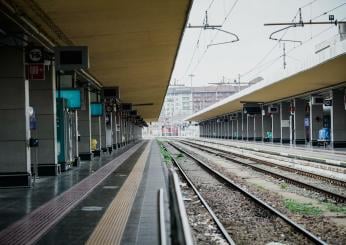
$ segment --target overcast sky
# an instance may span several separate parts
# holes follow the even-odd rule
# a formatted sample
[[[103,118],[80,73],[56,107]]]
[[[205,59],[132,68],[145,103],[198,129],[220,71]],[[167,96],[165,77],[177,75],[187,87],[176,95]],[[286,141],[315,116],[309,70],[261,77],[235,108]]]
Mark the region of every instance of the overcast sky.
[[[317,21],[328,21],[328,14],[334,14],[337,20],[346,20],[346,1],[334,0],[216,0],[195,0],[190,15],[188,23],[192,25],[201,25],[205,17],[205,11],[208,10],[208,18],[209,24],[223,24],[222,29],[236,34],[241,38],[239,42],[207,47],[210,43],[228,42],[234,38],[230,35],[212,30],[204,30],[187,28],[184,35],[176,62],[171,83],[176,79],[178,83],[190,86],[190,74],[193,74],[193,86],[208,85],[209,82],[220,82],[223,76],[232,82],[240,73],[242,82],[249,81],[259,75],[267,79],[273,74],[279,74],[283,72],[283,60],[281,56],[283,52],[283,44],[269,39],[269,35],[274,31],[281,28],[277,26],[267,28],[262,24],[272,22],[290,22],[297,13],[298,8],[302,7],[302,16],[304,21],[312,20]],[[288,39],[303,41],[302,45],[290,42],[285,43],[288,52],[286,71],[296,69],[302,65],[311,62],[316,57],[314,53],[315,45],[338,34],[337,26],[331,25],[310,25],[302,27],[290,28],[283,38]],[[279,38],[284,32],[278,34]]]

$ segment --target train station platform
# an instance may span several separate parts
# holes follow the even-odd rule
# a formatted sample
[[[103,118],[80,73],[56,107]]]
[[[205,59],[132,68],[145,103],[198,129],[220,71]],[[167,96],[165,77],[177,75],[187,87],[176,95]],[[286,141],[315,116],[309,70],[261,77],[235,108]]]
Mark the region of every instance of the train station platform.
[[[288,157],[301,160],[312,161],[318,163],[326,164],[334,166],[342,167],[346,167],[346,148],[328,149],[324,149],[323,147],[301,146],[292,145],[276,143],[256,142],[244,141],[240,140],[220,139],[215,139],[205,138],[199,137],[201,138],[191,138],[193,139],[197,139],[201,141],[205,141],[209,142],[220,143],[241,149],[252,150],[257,152],[266,153],[272,155],[276,155]]]
[[[164,191],[165,209],[168,213],[167,182],[167,171],[160,155],[160,150],[156,141],[140,141],[110,155],[104,155],[89,161],[82,162],[80,167],[64,173],[55,177],[42,177],[35,182],[31,188],[12,188],[0,189],[0,244],[160,244],[160,238],[158,204],[158,191],[161,187]]]

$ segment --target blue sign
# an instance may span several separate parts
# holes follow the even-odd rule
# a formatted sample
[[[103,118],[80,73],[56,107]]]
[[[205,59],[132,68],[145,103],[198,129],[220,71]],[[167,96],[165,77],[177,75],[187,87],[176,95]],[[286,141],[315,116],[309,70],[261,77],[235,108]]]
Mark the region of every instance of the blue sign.
[[[94,103],[94,102],[90,104],[91,112],[91,116],[95,117],[100,116],[104,115],[103,114],[103,104],[101,103]]]
[[[63,98],[67,100],[67,107],[70,109],[80,109],[81,107],[81,91],[78,89],[60,89],[62,90],[57,90],[56,95],[57,93],[57,98]]]

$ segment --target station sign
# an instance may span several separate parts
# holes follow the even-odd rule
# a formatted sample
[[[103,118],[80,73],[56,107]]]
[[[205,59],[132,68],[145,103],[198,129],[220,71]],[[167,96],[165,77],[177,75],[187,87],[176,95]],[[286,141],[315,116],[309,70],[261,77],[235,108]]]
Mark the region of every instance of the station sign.
[[[45,69],[44,64],[27,64],[26,67],[26,78],[29,80],[45,80]]]
[[[325,100],[324,101],[324,106],[332,106],[332,99],[327,99]]]
[[[28,49],[27,47],[26,58],[26,62],[29,64],[34,64],[32,63],[40,64],[44,63],[44,51],[42,47],[29,47]]]
[[[44,57],[44,52],[43,48],[39,47],[28,47],[26,51],[26,79],[31,80],[45,80],[45,76]]]

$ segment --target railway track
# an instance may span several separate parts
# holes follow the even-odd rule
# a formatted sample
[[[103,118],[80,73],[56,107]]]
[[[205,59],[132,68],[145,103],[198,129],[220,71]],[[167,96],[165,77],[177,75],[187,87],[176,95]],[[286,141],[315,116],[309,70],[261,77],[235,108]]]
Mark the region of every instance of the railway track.
[[[270,166],[276,166],[276,167],[284,169],[284,170],[298,173],[301,175],[323,180],[327,181],[335,185],[340,185],[338,186],[346,187],[346,182],[344,181],[317,174],[302,170],[283,166],[270,162],[266,161],[262,161],[254,157],[247,156],[247,158]],[[219,145],[239,150],[240,149],[244,152],[252,152],[255,150],[247,149],[242,149],[235,146],[230,145],[221,143],[217,143],[198,140],[194,140],[210,144]],[[283,154],[278,155],[276,154],[270,153],[264,152],[266,153],[260,153],[262,157],[268,157],[263,154],[268,154],[276,157],[280,157],[282,159],[286,159],[290,160],[292,159],[288,157]],[[205,145],[185,140],[181,140],[183,141],[196,144],[201,146],[205,146]],[[230,154],[230,152],[221,149],[217,149],[217,150]],[[244,157],[240,154],[239,154],[232,152],[231,154]],[[309,160],[308,162],[314,163],[313,161]],[[259,152],[256,152],[256,154],[259,154]],[[320,165],[322,164],[320,163],[316,163]]]
[[[228,152],[224,150],[218,149],[213,147],[190,142],[188,141],[178,141],[184,144],[211,154],[213,154],[224,158],[230,161],[240,164],[244,166],[249,167],[255,170],[279,179],[283,179],[285,182],[290,183],[299,187],[307,189],[321,194],[338,202],[345,203],[346,201],[346,197],[338,193],[333,192],[319,187],[293,178],[258,166],[254,164],[245,162],[237,159],[238,158],[245,158],[264,165],[281,169],[288,172],[301,175],[320,180],[343,187],[346,187],[346,182],[330,178],[316,174],[298,170],[292,168],[274,164],[269,162],[262,161],[255,158],[245,157],[240,154],[236,154]],[[237,158],[233,157],[236,156]]]
[[[201,196],[208,195],[207,201],[216,202],[215,206],[211,205],[216,215],[221,216],[221,221],[223,216],[232,215],[235,217],[230,218],[230,224],[227,224],[227,230],[236,243],[241,243],[248,244],[253,242],[258,244],[271,242],[275,241],[293,244],[327,244],[313,234],[296,223],[266,203],[256,197],[229,179],[219,172],[213,169],[208,165],[190,153],[173,143],[169,142],[169,146],[181,153],[191,160],[189,163],[184,162],[183,166],[179,164],[176,159],[174,162],[182,173],[183,176],[193,183],[202,180],[196,186]],[[226,197],[226,201],[212,199],[214,195],[221,195],[221,199]],[[232,211],[224,212],[220,212],[220,208],[234,209]],[[210,188],[209,192],[203,190]],[[250,239],[260,239],[256,241]]]
[[[204,211],[209,214],[209,216],[214,222],[215,227],[217,227],[218,231],[226,243],[230,244],[231,245],[235,245],[234,241],[232,239],[229,235],[227,231],[205,200],[191,180],[188,177],[176,160],[176,159],[172,157],[172,162],[176,167],[179,171],[180,181],[190,187],[190,188],[185,192],[190,192],[190,198],[192,196],[191,193],[194,193],[195,198],[196,196],[200,202],[200,204],[204,207]],[[168,152],[168,150],[163,143],[161,146],[162,147]],[[185,193],[185,196],[189,194]]]

